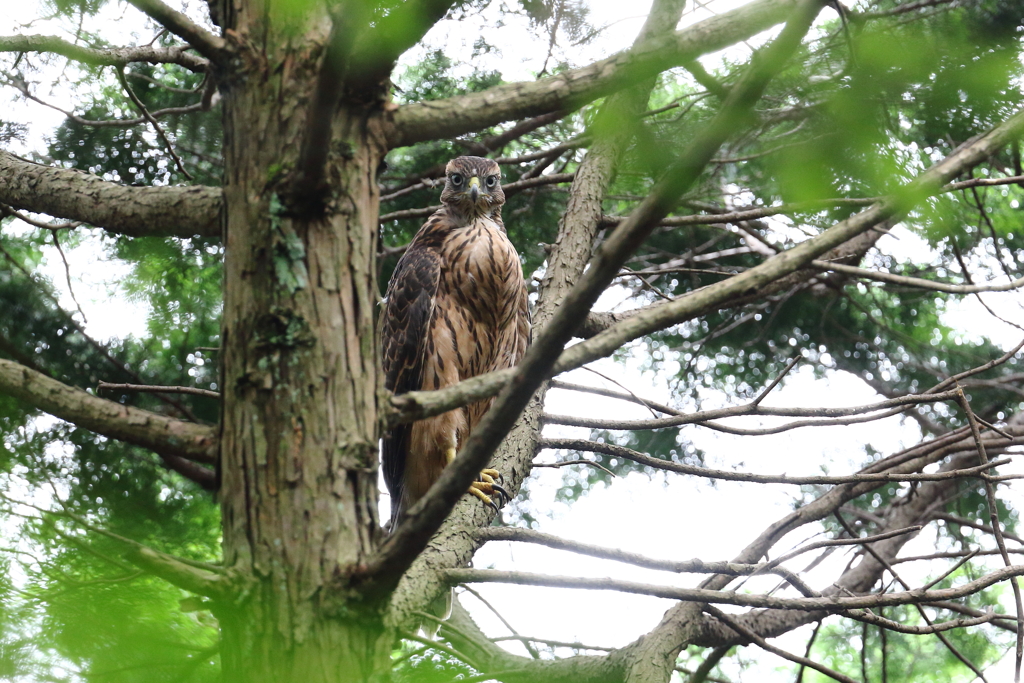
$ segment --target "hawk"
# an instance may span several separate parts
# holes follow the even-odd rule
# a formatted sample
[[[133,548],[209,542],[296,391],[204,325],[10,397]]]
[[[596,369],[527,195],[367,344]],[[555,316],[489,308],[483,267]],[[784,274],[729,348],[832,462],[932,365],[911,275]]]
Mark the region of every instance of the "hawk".
[[[524,356],[531,334],[527,292],[518,253],[507,237],[500,213],[505,198],[500,183],[500,167],[491,159],[464,155],[447,163],[445,187],[441,195],[442,206],[421,228],[398,263],[387,290],[381,326],[381,337],[385,387],[394,393],[442,389],[479,374],[512,367]],[[424,495],[457,453],[493,402],[491,398],[427,419],[395,427],[383,439],[382,464],[392,506],[390,528],[394,530],[405,512]],[[496,509],[490,495],[508,495],[494,480],[498,472],[486,469],[468,491]]]

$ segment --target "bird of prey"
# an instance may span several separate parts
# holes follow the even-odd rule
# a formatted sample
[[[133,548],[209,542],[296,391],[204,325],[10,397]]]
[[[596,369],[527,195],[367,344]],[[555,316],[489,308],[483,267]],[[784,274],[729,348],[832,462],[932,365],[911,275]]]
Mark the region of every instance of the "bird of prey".
[[[505,198],[500,183],[500,167],[491,159],[464,155],[447,163],[445,187],[441,195],[442,206],[421,228],[398,263],[388,287],[381,324],[381,337],[385,388],[397,394],[415,390],[441,389],[480,374],[517,365],[527,349],[531,332],[527,293],[519,256],[507,236],[500,213]],[[390,527],[394,531],[404,512],[421,498],[453,459],[490,406],[490,398],[437,416],[393,428],[383,438],[382,463],[392,507]],[[497,471],[484,470],[469,492],[494,507],[490,495],[507,495],[494,481]]]

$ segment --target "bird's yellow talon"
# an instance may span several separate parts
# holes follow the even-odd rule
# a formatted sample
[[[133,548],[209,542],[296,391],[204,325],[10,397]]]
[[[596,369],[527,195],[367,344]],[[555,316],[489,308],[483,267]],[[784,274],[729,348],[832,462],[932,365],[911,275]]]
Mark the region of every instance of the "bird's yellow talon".
[[[490,496],[496,496],[497,500],[503,505],[512,499],[511,495],[501,486],[495,482],[495,478],[500,478],[500,473],[492,469],[482,470],[478,481],[472,483],[469,490],[470,493],[492,507],[497,511],[500,510],[498,506]]]
[[[490,484],[483,482],[473,482],[470,487],[468,492],[478,498],[484,503],[496,508],[488,493],[492,493]]]

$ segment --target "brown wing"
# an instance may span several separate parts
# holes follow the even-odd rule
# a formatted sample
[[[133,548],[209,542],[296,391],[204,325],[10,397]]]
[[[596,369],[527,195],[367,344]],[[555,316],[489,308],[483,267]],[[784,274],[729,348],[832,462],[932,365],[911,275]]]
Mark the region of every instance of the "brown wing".
[[[440,277],[441,260],[437,250],[417,239],[410,246],[399,262],[389,284],[381,325],[381,337],[385,388],[397,394],[421,389],[426,343],[426,337],[435,308],[434,301]],[[391,522],[393,528],[401,512],[406,464],[409,453],[411,425],[400,425],[386,433],[383,439],[382,460],[385,481],[391,496],[392,513]]]

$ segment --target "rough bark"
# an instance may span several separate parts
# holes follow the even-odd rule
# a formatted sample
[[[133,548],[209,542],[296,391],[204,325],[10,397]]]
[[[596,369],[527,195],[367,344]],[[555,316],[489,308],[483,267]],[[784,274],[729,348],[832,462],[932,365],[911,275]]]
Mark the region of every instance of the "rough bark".
[[[377,515],[378,363],[373,316],[377,293],[374,266],[378,195],[375,173],[386,149],[380,126],[382,103],[337,110],[324,178],[330,192],[320,214],[291,203],[288,174],[296,162],[330,26],[325,7],[311,8],[301,31],[259,3],[238,3],[225,25],[259,43],[250,45],[240,73],[233,74],[225,98],[225,301],[222,326],[224,407],[221,428],[221,497],[225,565],[252,579],[253,588],[243,601],[218,607],[223,636],[223,663],[226,680],[296,682],[384,680],[388,675],[391,640],[376,610],[336,585],[381,541]]]
[[[120,185],[80,171],[50,167],[26,161],[0,150],[0,202],[16,208],[66,219],[85,222],[113,233],[129,236],[173,236],[185,238],[195,236],[215,236],[220,234],[219,217],[223,192],[218,188],[200,186],[184,187],[140,187]]]

